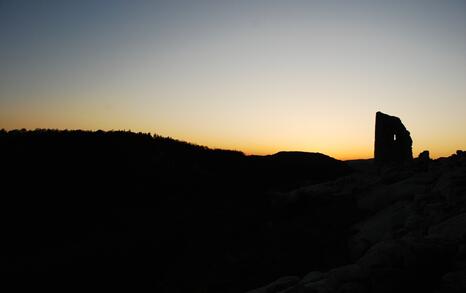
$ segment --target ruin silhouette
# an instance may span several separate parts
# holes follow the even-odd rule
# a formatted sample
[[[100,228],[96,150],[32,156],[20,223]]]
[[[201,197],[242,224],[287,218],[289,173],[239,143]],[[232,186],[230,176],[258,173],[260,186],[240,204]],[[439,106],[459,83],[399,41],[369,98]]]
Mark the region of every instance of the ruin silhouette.
[[[409,132],[398,117],[388,115],[381,112],[376,112],[375,138],[374,159],[377,164],[395,163],[399,163],[412,160],[413,159],[412,150],[412,140]]]

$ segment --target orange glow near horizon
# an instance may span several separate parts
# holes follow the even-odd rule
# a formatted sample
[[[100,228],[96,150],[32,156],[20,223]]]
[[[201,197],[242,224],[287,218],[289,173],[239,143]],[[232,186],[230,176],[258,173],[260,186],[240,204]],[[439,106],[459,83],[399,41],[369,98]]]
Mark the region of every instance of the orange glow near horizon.
[[[49,124],[45,123],[35,123],[32,125],[40,125],[34,128],[26,124],[19,124],[19,127],[6,127],[5,130],[22,129],[20,128],[31,129],[41,128],[48,129],[78,129],[94,131],[99,130],[109,131],[112,130],[125,130],[155,134],[209,147],[213,149],[221,149],[241,151],[246,155],[270,155],[282,151],[292,151],[315,152],[321,153],[332,157],[341,160],[369,159],[373,158],[373,131],[359,137],[354,136],[362,140],[357,143],[353,140],[353,144],[342,145],[337,136],[330,138],[328,142],[323,141],[319,143],[312,144],[312,139],[304,137],[301,141],[295,140],[293,144],[280,139],[280,135],[276,135],[276,141],[271,138],[260,143],[253,140],[241,140],[235,141],[230,139],[223,142],[219,139],[206,137],[197,137],[179,134],[175,135],[169,133],[156,131],[146,128],[130,127],[126,128],[110,127],[90,127],[80,123],[72,124],[68,127],[52,127],[53,123]],[[414,138],[413,151],[413,156],[416,157],[421,152],[428,149],[432,158],[447,157],[454,153],[459,149],[464,149],[461,146],[466,144],[465,140],[452,143],[440,143],[434,139],[426,140],[432,148],[430,149],[417,143]],[[46,120],[40,119],[43,122]]]

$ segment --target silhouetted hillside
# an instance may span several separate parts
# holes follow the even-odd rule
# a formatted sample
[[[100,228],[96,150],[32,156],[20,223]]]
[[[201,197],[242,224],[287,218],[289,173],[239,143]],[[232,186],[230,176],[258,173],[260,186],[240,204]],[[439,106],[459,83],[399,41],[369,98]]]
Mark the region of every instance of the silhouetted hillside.
[[[1,224],[5,239],[1,245],[1,271],[52,271],[123,272],[127,275],[149,273],[152,277],[140,283],[163,292],[240,292],[268,281],[271,276],[279,276],[290,271],[302,272],[308,259],[298,257],[311,248],[323,249],[340,257],[335,263],[340,263],[344,253],[337,252],[344,239],[341,234],[325,236],[323,241],[333,240],[336,244],[326,247],[314,239],[290,232],[310,228],[303,226],[289,226],[291,222],[309,216],[307,211],[281,210],[276,206],[276,194],[307,184],[323,182],[350,173],[350,168],[344,163],[321,154],[290,152],[279,153],[271,156],[247,156],[237,151],[217,150],[155,135],[122,131],[99,131],[16,130],[0,132],[0,153],[3,171]],[[312,216],[316,225],[329,217],[327,211],[344,208],[327,202],[328,209],[324,208]]]
[[[349,173],[350,168],[345,164],[328,156],[318,153],[296,152],[286,152],[282,151],[273,155],[263,156],[253,156],[250,158],[252,167],[254,172],[260,174],[267,174],[262,179],[264,184],[269,188],[285,190],[295,188],[306,184],[310,184],[336,178]]]

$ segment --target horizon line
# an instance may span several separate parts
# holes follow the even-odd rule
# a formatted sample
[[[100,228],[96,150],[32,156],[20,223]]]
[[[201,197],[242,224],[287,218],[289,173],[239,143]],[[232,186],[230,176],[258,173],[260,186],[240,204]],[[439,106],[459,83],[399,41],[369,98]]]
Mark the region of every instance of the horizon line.
[[[38,131],[42,130],[49,131],[79,131],[96,132],[100,131],[107,132],[128,132],[138,134],[147,134],[153,137],[157,136],[174,140],[202,147],[206,147],[212,150],[220,150],[240,152],[246,156],[267,156],[276,154],[280,152],[294,152],[319,153],[342,161],[365,160],[373,160],[375,156],[370,156],[342,155],[332,155],[321,151],[297,149],[283,149],[272,151],[249,151],[233,148],[217,147],[213,145],[205,144],[178,138],[167,135],[159,134],[156,132],[132,130],[133,129],[104,129],[100,128],[96,129],[88,129],[82,128],[78,129],[74,128],[28,128],[23,127],[19,128],[0,128],[0,131],[4,131],[8,132],[13,131]],[[445,158],[449,156],[431,156],[432,159]],[[454,156],[455,152],[449,154]]]

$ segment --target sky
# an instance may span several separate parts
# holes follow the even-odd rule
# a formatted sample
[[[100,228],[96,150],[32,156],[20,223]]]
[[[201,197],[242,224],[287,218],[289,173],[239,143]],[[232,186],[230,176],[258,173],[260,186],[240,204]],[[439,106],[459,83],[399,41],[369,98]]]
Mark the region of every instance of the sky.
[[[0,0],[0,129],[28,128],[128,130],[155,133],[215,148],[235,149],[250,154],[271,154],[281,150],[320,152],[341,159],[369,158],[373,156],[375,113],[379,111],[400,117],[413,138],[414,156],[427,149],[433,157],[447,156],[459,149],[466,149],[466,1],[395,0],[391,1],[231,0],[144,1],[64,0],[46,1]]]

